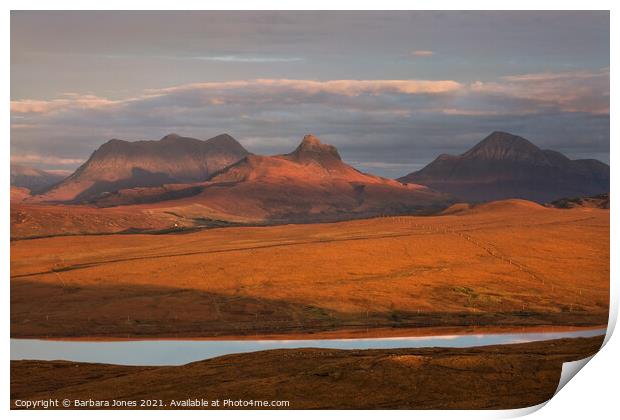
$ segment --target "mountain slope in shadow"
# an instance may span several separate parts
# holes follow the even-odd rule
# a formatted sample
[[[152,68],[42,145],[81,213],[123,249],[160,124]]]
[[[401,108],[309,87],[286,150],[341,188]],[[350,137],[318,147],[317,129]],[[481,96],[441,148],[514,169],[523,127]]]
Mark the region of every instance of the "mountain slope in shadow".
[[[172,183],[186,183],[203,181],[212,174],[241,159],[249,153],[236,140],[226,133],[204,141],[169,133],[159,141],[143,141],[131,142],[113,139],[107,142],[94,152],[89,159],[68,178],[37,197],[36,201],[80,202],[87,201],[104,193],[110,193],[122,189],[140,187],[154,187]]]
[[[430,188],[450,194],[464,201],[476,202],[515,198],[520,198],[545,203],[562,197],[585,196],[609,192],[610,172],[609,166],[597,160],[591,159],[572,160],[561,153],[551,150],[543,150],[524,138],[504,132],[494,132],[468,151],[458,156],[443,154],[421,170],[409,174],[399,179],[403,182],[411,182],[428,186]]]

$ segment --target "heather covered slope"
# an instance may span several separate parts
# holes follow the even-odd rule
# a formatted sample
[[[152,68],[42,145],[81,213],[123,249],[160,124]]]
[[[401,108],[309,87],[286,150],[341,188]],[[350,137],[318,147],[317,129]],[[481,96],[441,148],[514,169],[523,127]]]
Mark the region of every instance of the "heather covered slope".
[[[609,191],[609,166],[599,161],[592,159],[571,160],[559,152],[541,149],[524,138],[503,132],[494,132],[468,151],[458,156],[443,154],[422,169],[402,177],[400,181],[422,184],[436,190],[451,194],[461,200],[473,202],[488,201],[511,198],[522,198],[543,203],[552,201],[558,198],[599,194]]]
[[[10,215],[11,239],[15,240],[53,236],[78,235],[95,235],[107,233],[166,232],[188,229],[195,227],[194,221],[180,218],[172,214],[164,212],[156,212],[122,207],[106,209],[100,209],[89,206],[54,204],[29,204],[23,201],[28,197],[20,197],[19,192],[12,190]]]
[[[205,141],[170,134],[157,141],[143,141],[131,142],[113,139],[104,144],[92,154],[88,161],[61,183],[43,194],[34,198],[38,201],[83,202],[106,193],[111,193],[124,188],[147,187],[161,186],[166,184],[200,182],[221,169],[241,159],[249,153],[231,136],[224,134]]]

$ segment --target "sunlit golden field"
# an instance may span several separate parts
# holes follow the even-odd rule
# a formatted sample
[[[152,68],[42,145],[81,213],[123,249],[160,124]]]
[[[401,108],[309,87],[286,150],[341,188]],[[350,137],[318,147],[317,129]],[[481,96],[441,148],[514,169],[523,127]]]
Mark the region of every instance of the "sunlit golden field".
[[[453,326],[582,325],[604,324],[607,320],[609,293],[609,210],[583,208],[568,210],[546,208],[526,201],[514,200],[487,204],[471,209],[457,207],[443,215],[428,217],[392,217],[326,224],[289,225],[268,227],[231,227],[184,234],[74,236],[15,241],[11,245],[11,336],[117,337],[241,335],[267,333],[298,333],[349,328]]]

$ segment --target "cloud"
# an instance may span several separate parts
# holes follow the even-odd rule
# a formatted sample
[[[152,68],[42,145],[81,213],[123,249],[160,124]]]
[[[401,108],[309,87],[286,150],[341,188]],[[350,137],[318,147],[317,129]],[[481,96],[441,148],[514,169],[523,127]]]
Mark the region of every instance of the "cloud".
[[[78,165],[84,162],[84,159],[74,158],[67,158],[52,156],[45,156],[37,154],[17,155],[13,154],[10,159],[12,164],[25,164],[50,165],[71,166]],[[56,172],[60,173],[64,173],[67,171],[60,170],[56,170]]]
[[[65,177],[70,175],[74,172],[72,170],[62,169],[48,169],[47,172],[51,173],[56,175],[65,176]]]
[[[205,106],[210,105],[222,105],[226,103],[263,103],[270,102],[289,103],[293,100],[300,102],[306,101],[310,96],[325,95],[355,97],[363,95],[403,94],[407,95],[436,94],[455,92],[463,88],[462,84],[451,80],[439,81],[417,80],[336,80],[328,81],[273,79],[256,79],[258,80],[199,83],[190,84],[167,88],[147,90],[142,96],[123,100],[112,100],[92,95],[65,94],[63,98],[48,100],[21,100],[11,101],[11,112],[13,116],[23,114],[45,114],[78,109],[90,110],[118,108],[134,102],[147,102],[168,97],[179,105]],[[285,95],[296,95],[287,99]]]
[[[91,95],[81,95],[73,93],[67,93],[62,98],[50,100],[27,100],[11,101],[11,114],[43,114],[70,108],[75,108],[90,109],[101,108],[121,103],[124,101],[115,101]]]
[[[294,62],[305,61],[305,59],[301,57],[283,57],[261,56],[253,56],[231,55],[218,55],[214,56],[197,56],[187,57],[187,59],[207,61],[232,62],[249,63],[271,63]]]
[[[210,91],[230,91],[236,89],[251,89],[255,91],[268,91],[274,93],[279,93],[286,91],[301,93],[309,95],[326,94],[349,96],[358,96],[364,94],[371,94],[376,95],[386,93],[421,94],[427,93],[431,94],[451,92],[462,88],[462,84],[451,80],[432,81],[426,80],[336,80],[324,81],[280,79],[258,79],[249,81],[214,82],[189,84],[176,87],[150,90],[149,92],[153,94],[184,92],[195,90]]]
[[[595,71],[580,71],[549,73],[542,73],[506,76],[495,82],[486,82],[477,81],[470,86],[473,93],[520,99],[531,102],[536,108],[545,107],[558,109],[565,112],[583,112],[597,114],[609,114],[609,68]]]
[[[413,56],[420,57],[424,57],[433,56],[435,53],[433,51],[427,50],[415,50],[411,52],[412,57]]]
[[[58,114],[81,111],[85,113],[96,111],[113,113],[120,110],[132,112],[170,108],[177,114],[184,109],[211,109],[218,106],[259,106],[276,108],[315,103],[327,106],[344,106],[350,110],[406,116],[413,111],[428,113],[441,113],[451,115],[517,115],[544,111],[581,112],[596,114],[609,114],[609,69],[603,69],[598,71],[584,71],[514,75],[506,76],[494,81],[478,81],[468,84],[452,80],[326,80],[263,79],[199,83],[147,90],[137,97],[115,100],[95,96],[69,93],[58,99],[46,100],[19,100],[11,102],[11,112],[13,117],[37,114]],[[25,126],[32,121],[14,121],[15,127]]]

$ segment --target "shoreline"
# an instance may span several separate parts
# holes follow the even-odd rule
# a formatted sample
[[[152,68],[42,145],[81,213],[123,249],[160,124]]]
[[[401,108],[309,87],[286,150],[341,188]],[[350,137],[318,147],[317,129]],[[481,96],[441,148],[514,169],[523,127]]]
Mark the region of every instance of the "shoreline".
[[[597,324],[588,326],[570,326],[550,325],[511,327],[495,326],[439,327],[397,328],[349,329],[316,332],[276,334],[272,333],[251,335],[225,335],[200,337],[202,336],[126,337],[110,337],[92,336],[70,337],[10,337],[10,339],[74,342],[112,342],[135,341],[268,341],[291,340],[326,340],[331,339],[335,340],[358,339],[392,339],[457,335],[462,336],[468,335],[493,334],[540,333],[566,332],[590,330],[607,329],[607,324]]]

